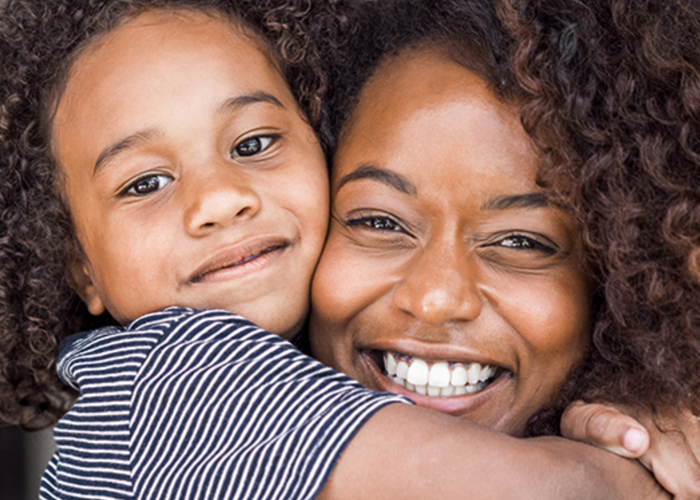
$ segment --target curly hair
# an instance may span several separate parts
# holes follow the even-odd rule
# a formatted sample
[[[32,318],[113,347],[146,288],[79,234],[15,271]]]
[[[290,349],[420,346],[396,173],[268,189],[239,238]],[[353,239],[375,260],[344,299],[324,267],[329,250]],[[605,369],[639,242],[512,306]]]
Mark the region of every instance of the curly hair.
[[[3,69],[0,80],[0,421],[20,425],[27,429],[38,429],[54,423],[71,405],[74,395],[60,382],[54,370],[60,341],[76,331],[114,322],[109,316],[92,318],[69,284],[68,268],[71,264],[75,237],[70,215],[61,195],[60,173],[50,149],[50,107],[57,99],[71,63],[83,48],[96,38],[143,11],[154,9],[176,9],[193,10],[224,17],[251,29],[263,43],[287,80],[302,110],[313,126],[319,122],[326,82],[315,40],[337,38],[333,33],[346,25],[341,0],[141,0],[11,0],[0,10],[0,55]]]
[[[430,44],[438,45],[459,63],[479,74],[503,100],[513,101],[518,89],[508,64],[508,48],[513,41],[512,37],[502,28],[493,2],[489,0],[442,0],[438,2],[415,0],[378,0],[364,2],[361,8],[352,12],[352,31],[344,35],[346,39],[341,43],[332,44],[325,47],[326,70],[330,84],[327,94],[326,104],[321,127],[324,141],[333,148],[351,116],[363,87],[384,60],[404,50]]]
[[[591,357],[571,375],[554,410],[542,414],[532,426],[534,432],[557,431],[558,413],[573,399],[604,401],[644,407],[653,410],[685,408],[700,415],[700,181],[700,4],[691,0],[598,0],[583,2],[512,0],[502,8],[503,18],[518,40],[511,64],[527,97],[521,113],[524,125],[543,153],[542,179],[554,185],[576,214],[589,257],[601,274],[600,303],[594,325]]]
[[[384,0],[367,3],[352,41],[328,57],[336,61],[329,71],[331,85],[323,130],[332,144],[341,135],[363,87],[386,57],[426,44],[436,44],[456,61],[479,73],[502,100],[518,110],[524,127],[543,157],[538,179],[557,203],[574,216],[581,230],[588,266],[596,283],[592,298],[592,344],[589,358],[571,373],[555,405],[532,418],[528,434],[558,433],[559,416],[568,403],[578,398],[642,406],[653,410],[687,408],[698,414],[700,409],[700,252],[700,12],[699,5],[691,0],[539,0],[461,1]]]

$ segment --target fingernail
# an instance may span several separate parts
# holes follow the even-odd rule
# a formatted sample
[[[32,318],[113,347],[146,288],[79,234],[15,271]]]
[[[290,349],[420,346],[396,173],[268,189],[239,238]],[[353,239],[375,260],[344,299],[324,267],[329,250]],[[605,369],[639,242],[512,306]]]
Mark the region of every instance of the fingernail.
[[[636,453],[640,451],[644,443],[645,437],[645,433],[641,430],[637,428],[630,428],[626,433],[624,439],[624,448],[628,451],[632,453]]]

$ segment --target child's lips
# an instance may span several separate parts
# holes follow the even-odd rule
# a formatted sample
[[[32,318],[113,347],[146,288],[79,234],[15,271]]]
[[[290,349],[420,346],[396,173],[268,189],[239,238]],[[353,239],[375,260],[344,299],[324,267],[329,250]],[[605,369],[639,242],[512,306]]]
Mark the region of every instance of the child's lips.
[[[277,260],[281,253],[292,244],[289,239],[282,237],[265,237],[251,240],[221,250],[198,267],[187,281],[188,284],[210,281],[218,281],[218,278],[239,277],[262,268]]]

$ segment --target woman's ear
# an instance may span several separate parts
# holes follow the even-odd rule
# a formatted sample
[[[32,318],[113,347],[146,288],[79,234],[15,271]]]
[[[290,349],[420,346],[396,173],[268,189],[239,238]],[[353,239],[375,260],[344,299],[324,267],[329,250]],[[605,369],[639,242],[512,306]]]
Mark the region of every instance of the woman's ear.
[[[90,273],[89,265],[84,255],[78,250],[71,251],[70,278],[70,283],[72,287],[86,305],[90,313],[95,316],[98,316],[105,312],[105,307],[99,295]]]

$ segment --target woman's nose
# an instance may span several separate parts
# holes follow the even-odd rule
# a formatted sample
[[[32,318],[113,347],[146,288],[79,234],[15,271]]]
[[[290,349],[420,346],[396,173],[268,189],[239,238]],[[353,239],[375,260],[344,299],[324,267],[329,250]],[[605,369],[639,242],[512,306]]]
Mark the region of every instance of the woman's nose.
[[[261,208],[261,199],[259,194],[246,178],[245,174],[235,172],[230,165],[224,165],[216,169],[207,169],[207,172],[199,172],[191,179],[185,196],[189,198],[186,202],[185,225],[189,234],[193,236],[203,236],[215,230],[255,216]]]
[[[438,325],[451,321],[471,321],[479,316],[482,306],[482,299],[478,291],[478,269],[472,259],[461,245],[446,245],[436,242],[419,253],[407,264],[404,274],[393,295],[393,302],[396,307],[405,312],[428,324]]]

